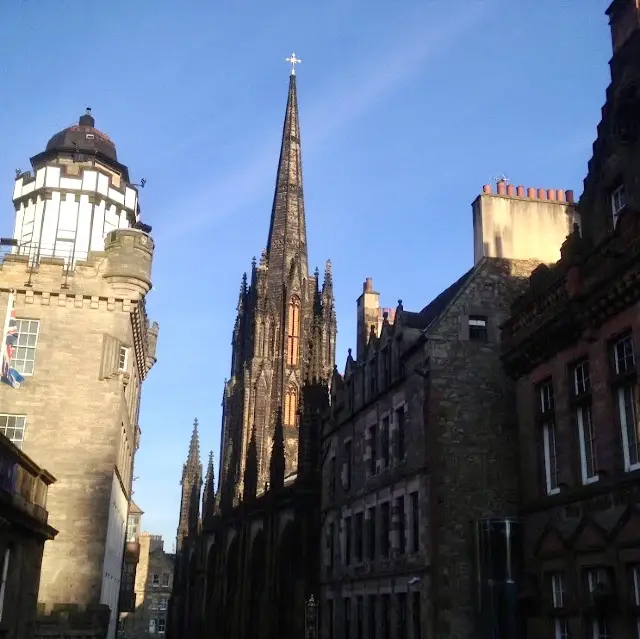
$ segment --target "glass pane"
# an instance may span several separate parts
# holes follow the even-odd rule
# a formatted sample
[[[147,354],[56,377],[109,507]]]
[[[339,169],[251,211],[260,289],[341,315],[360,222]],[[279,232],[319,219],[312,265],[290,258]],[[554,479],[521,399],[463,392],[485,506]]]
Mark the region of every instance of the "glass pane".
[[[21,348],[19,347],[16,352],[14,359],[19,360],[23,360],[26,358],[27,350],[26,348]]]
[[[27,344],[27,335],[23,333],[19,333],[17,342],[18,346],[26,346]]]
[[[26,361],[24,365],[23,373],[28,375],[33,374],[34,366],[34,362],[32,361]]]
[[[31,334],[27,336],[27,345],[31,347],[35,347],[36,343],[37,336],[33,334]],[[24,344],[19,344],[22,345]]]

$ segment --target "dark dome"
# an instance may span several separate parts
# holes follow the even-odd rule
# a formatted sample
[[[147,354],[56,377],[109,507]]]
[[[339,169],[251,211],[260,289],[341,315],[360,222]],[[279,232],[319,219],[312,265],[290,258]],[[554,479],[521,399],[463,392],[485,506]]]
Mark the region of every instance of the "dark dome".
[[[46,151],[75,151],[91,153],[100,153],[117,163],[117,155],[115,145],[107,135],[95,128],[95,121],[91,114],[91,110],[89,107],[85,114],[80,117],[78,124],[63,130],[53,136],[47,144]]]

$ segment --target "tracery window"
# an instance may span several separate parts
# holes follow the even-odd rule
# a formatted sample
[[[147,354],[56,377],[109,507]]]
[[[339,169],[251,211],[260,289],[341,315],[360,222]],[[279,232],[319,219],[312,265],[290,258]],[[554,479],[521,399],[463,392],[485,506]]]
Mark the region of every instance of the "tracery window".
[[[290,366],[297,366],[299,357],[300,325],[300,314],[301,306],[299,297],[293,297],[289,303],[288,316],[288,331],[287,354],[287,364]]]
[[[284,410],[284,417],[283,421],[285,426],[296,426],[297,402],[297,388],[292,384],[287,387],[285,395]]]

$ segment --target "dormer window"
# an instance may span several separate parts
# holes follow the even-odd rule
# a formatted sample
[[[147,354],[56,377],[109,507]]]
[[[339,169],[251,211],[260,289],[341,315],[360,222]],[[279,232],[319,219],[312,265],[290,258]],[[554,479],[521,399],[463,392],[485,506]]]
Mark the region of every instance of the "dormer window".
[[[469,339],[473,341],[487,341],[488,336],[487,329],[487,316],[471,315],[469,318]]]
[[[613,224],[615,228],[620,214],[627,204],[626,190],[624,184],[621,184],[612,191],[610,201],[611,199],[611,207],[613,219]]]

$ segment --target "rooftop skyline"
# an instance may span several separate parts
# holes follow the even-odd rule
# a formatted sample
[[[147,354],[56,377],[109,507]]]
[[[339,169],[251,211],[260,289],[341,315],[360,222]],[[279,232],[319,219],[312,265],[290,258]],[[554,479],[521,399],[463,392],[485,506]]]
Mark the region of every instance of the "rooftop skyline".
[[[0,10],[0,53],[5,63],[0,89],[6,101],[0,123],[0,195],[4,202],[0,234],[10,236],[13,222],[11,199],[14,169],[24,168],[54,133],[73,123],[89,104],[99,128],[115,140],[119,160],[128,166],[133,182],[148,181],[140,196],[143,220],[152,225],[156,248],[149,314],[161,324],[157,363],[144,386],[141,415],[142,441],[136,460],[134,501],[144,511],[143,528],[163,536],[170,549],[176,535],[181,466],[186,459],[194,416],[198,416],[202,459],[213,448],[217,467],[223,383],[230,369],[230,343],[241,275],[266,245],[290,66],[285,60],[293,50],[304,61],[297,69],[310,269],[332,259],[338,319],[337,363],[342,370],[348,347],[355,347],[355,303],[365,277],[371,277],[385,307],[402,298],[405,308],[418,310],[473,265],[471,202],[492,179],[505,173],[511,183],[540,188],[574,189],[579,196],[609,78],[610,40],[604,1],[585,8],[584,4],[544,0],[527,7],[501,0],[459,0],[447,4],[414,0],[379,3],[330,0],[317,6],[246,2],[227,6],[193,0],[178,6],[120,0],[93,8],[70,0],[52,5],[37,2],[5,3]]]

